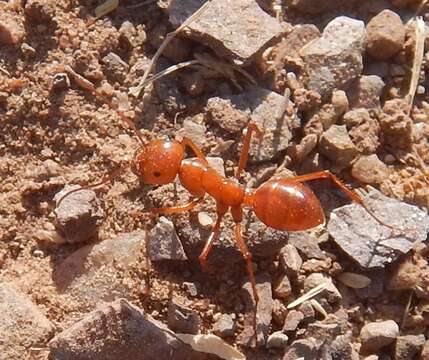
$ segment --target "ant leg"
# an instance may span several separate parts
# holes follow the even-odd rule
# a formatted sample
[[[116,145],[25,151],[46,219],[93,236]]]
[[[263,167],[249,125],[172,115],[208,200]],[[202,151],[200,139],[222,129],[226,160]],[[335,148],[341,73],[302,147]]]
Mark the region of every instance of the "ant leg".
[[[95,188],[111,182],[129,167],[131,165],[128,163],[125,165],[121,166],[118,168],[112,171],[103,178],[100,182],[93,184],[74,189],[67,192],[62,196],[61,196],[57,202],[56,206],[58,207],[67,196],[71,195],[71,194],[82,190]]]
[[[196,156],[206,164],[208,164],[208,162],[204,154],[192,140],[186,137],[184,137],[181,142],[181,143],[185,148],[186,146],[188,147],[194,152]]]
[[[222,219],[228,208],[224,205],[218,202],[217,205],[217,218],[210,235],[208,239],[205,244],[205,245],[198,258],[201,266],[203,269],[206,268],[207,262],[207,258],[213,246],[214,241],[218,239],[220,232],[220,226]]]
[[[368,206],[364,203],[362,199],[356,192],[349,188],[337,177],[329,171],[325,170],[326,171],[321,171],[298,176],[288,179],[288,180],[300,182],[321,179],[329,179],[341,190],[351,199],[362,206],[378,223],[389,228],[393,230],[397,230],[396,228],[386,223],[377,217]]]
[[[242,171],[246,166],[248,159],[249,152],[250,148],[250,143],[252,134],[255,130],[260,141],[261,139],[262,141],[263,133],[259,128],[258,128],[256,124],[252,123],[249,123],[246,129],[246,131],[243,142],[243,147],[240,156],[238,167],[235,175],[236,179],[239,179]]]
[[[153,214],[161,214],[165,215],[170,214],[175,214],[192,210],[192,209],[202,201],[203,197],[199,197],[190,201],[189,203],[179,206],[174,207],[154,208],[147,211]]]

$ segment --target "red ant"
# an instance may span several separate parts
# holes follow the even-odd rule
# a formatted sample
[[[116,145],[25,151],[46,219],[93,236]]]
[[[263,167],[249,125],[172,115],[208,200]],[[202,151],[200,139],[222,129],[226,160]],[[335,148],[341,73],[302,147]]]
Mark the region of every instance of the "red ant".
[[[188,190],[193,198],[189,203],[181,206],[149,209],[150,214],[173,214],[190,211],[203,200],[206,193],[216,199],[217,211],[217,218],[211,233],[199,257],[200,264],[204,269],[210,251],[214,243],[219,237],[221,221],[225,214],[230,210],[235,223],[234,230],[236,244],[246,262],[248,275],[251,283],[255,304],[255,320],[258,297],[252,263],[252,256],[242,236],[243,207],[247,207],[254,211],[258,219],[271,228],[283,231],[300,231],[310,229],[324,223],[325,219],[321,204],[311,189],[302,182],[320,179],[329,179],[352,200],[362,205],[371,216],[379,223],[392,229],[395,229],[378,219],[363,202],[359,195],[347,187],[334,175],[328,171],[320,171],[290,178],[273,179],[262,184],[255,190],[245,188],[236,181],[225,178],[219,174],[210,166],[201,150],[189,139],[185,137],[182,141],[170,140],[156,140],[146,143],[139,131],[131,121],[121,112],[117,111],[118,115],[133,129],[142,145],[131,162],[131,169],[145,184],[160,185],[174,182],[177,176],[184,188]],[[247,128],[235,177],[238,181],[241,174],[247,163],[252,133],[256,132],[260,138],[263,134],[254,123],[250,123]],[[93,188],[111,181],[121,172],[116,171],[100,182],[84,188]],[[185,151],[188,146],[195,154],[196,158],[185,159]],[[67,196],[83,188],[79,188],[70,191],[60,198],[57,205]]]

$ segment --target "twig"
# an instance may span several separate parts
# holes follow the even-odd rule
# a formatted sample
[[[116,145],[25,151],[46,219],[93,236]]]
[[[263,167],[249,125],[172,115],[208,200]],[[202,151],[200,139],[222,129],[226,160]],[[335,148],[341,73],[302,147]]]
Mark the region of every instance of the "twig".
[[[409,115],[413,106],[414,98],[418,85],[421,67],[422,65],[424,53],[425,26],[424,20],[420,17],[416,17],[414,21],[415,23],[415,32],[416,42],[414,52],[413,64],[410,85],[408,93],[406,97],[408,101],[409,105],[408,114]]]
[[[133,96],[137,97],[141,96],[141,94],[144,88],[142,85],[146,82],[146,80],[153,68],[157,60],[160,56],[165,48],[171,41],[174,37],[178,35],[183,29],[197,19],[207,8],[211,2],[210,0],[204,4],[193,14],[187,19],[175,30],[167,35],[164,41],[159,48],[151,60],[148,67],[145,72],[138,86],[131,89],[129,93]]]

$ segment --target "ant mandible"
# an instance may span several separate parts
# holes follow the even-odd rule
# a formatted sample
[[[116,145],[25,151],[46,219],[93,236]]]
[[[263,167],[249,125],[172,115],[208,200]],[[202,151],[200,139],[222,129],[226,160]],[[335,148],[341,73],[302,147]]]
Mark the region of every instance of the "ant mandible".
[[[177,176],[183,186],[192,196],[192,200],[187,204],[175,207],[155,208],[148,210],[152,214],[174,214],[190,211],[203,200],[206,193],[216,200],[217,218],[210,235],[199,257],[200,264],[204,269],[209,254],[215,241],[219,238],[221,222],[224,215],[230,211],[235,224],[234,229],[235,241],[245,261],[255,303],[255,316],[258,303],[258,297],[252,262],[252,256],[242,236],[243,207],[249,208],[255,212],[256,217],[269,227],[282,231],[300,231],[310,229],[324,223],[325,217],[319,200],[310,188],[302,182],[320,179],[329,179],[352,200],[360,204],[379,223],[392,229],[394,228],[380,220],[363,202],[360,196],[341,182],[335,175],[328,171],[320,171],[290,178],[281,178],[269,180],[254,190],[243,187],[238,182],[225,178],[209,165],[204,153],[187,137],[180,141],[172,140],[154,140],[147,143],[132,121],[121,112],[116,110],[119,116],[133,129],[141,144],[141,148],[137,151],[131,163],[131,169],[144,184],[161,185],[174,182]],[[259,137],[264,135],[254,123],[249,123],[243,142],[243,146],[235,178],[239,181],[241,173],[246,166],[248,158],[252,133],[256,132]],[[67,196],[82,189],[97,187],[113,180],[125,168],[121,168],[98,183],[69,191],[58,200],[57,205]],[[185,148],[190,148],[195,154],[197,158],[185,158]]]

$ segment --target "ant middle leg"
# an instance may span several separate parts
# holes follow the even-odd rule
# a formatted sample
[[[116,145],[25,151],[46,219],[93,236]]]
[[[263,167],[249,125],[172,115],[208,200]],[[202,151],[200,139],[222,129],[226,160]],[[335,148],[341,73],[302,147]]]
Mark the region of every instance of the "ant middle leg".
[[[349,188],[337,177],[328,170],[324,170],[294,177],[287,180],[293,181],[300,182],[322,179],[329,179],[342,191],[351,199],[363,207],[371,217],[373,217],[378,223],[391,229],[392,230],[399,230],[391,225],[387,224],[376,216],[370,208],[364,203],[362,198],[353,190]]]
[[[190,211],[203,200],[203,196],[198,198],[194,199],[189,202],[186,204],[178,206],[172,207],[154,208],[147,211],[149,213],[154,214],[152,215],[159,214],[165,215],[170,214],[176,214],[178,213]]]

